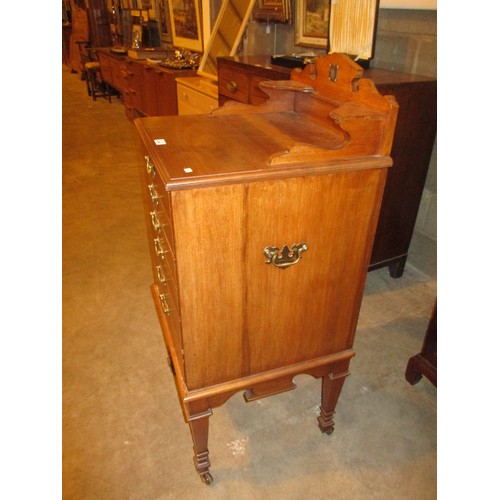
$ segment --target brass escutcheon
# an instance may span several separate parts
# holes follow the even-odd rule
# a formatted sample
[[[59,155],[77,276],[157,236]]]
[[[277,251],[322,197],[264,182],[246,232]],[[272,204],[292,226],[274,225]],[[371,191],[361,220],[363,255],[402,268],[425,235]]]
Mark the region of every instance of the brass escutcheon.
[[[308,245],[303,242],[301,243],[292,245],[291,250],[286,244],[280,252],[279,247],[275,247],[269,246],[264,248],[264,255],[269,259],[264,263],[268,264],[272,264],[278,268],[285,269],[298,263],[301,258],[301,254],[308,250]]]

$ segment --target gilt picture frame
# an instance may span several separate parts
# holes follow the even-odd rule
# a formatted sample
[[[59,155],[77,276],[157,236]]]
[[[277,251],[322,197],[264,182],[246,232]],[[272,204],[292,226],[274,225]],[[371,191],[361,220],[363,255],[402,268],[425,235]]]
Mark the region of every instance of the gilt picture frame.
[[[299,46],[322,49],[327,49],[328,43],[330,8],[330,0],[296,0],[296,7],[295,32],[295,44]]]
[[[273,22],[290,23],[290,0],[259,0],[253,14],[253,19],[262,22]]]
[[[168,44],[172,44],[170,16],[169,11],[168,4],[168,0],[156,0],[156,6],[155,4],[156,14],[156,19],[157,19],[160,36],[160,40]]]
[[[199,0],[168,0],[171,28],[172,41],[175,48],[185,49],[197,52],[203,52],[203,41],[200,11],[200,4]]]

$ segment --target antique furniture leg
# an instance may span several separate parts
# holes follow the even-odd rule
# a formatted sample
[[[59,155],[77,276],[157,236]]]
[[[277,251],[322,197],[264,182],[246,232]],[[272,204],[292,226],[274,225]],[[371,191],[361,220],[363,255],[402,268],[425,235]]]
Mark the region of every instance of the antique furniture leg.
[[[433,385],[437,387],[437,300],[436,300],[426,333],[421,352],[411,357],[408,361],[405,376],[407,382],[414,386],[417,383],[425,376]]]
[[[405,256],[401,257],[396,261],[390,263],[388,267],[389,267],[389,273],[392,278],[399,278],[403,275],[407,258],[406,254]]]
[[[212,411],[209,409],[203,413],[192,415],[190,416],[188,421],[193,441],[194,457],[193,457],[196,470],[199,474],[201,479],[205,484],[210,485],[213,480],[212,476],[209,471],[210,464],[208,446],[209,417],[212,415]]]
[[[322,377],[322,390],[320,412],[318,419],[319,427],[322,432],[329,435],[333,433],[334,429],[334,421],[333,416],[335,412],[335,408],[343,386],[346,377],[349,373],[348,370],[349,360],[348,360],[333,366],[327,374]]]

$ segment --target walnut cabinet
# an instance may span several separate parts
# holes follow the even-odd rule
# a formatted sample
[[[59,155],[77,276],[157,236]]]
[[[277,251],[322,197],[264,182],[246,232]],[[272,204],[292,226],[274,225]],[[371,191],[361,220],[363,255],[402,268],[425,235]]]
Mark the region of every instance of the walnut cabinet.
[[[317,60],[314,66],[292,76],[292,81],[265,82],[260,89],[271,97],[259,107],[230,102],[209,115],[141,118],[134,120],[144,148],[143,190],[153,278],[152,295],[171,362],[180,404],[193,439],[195,469],[206,484],[212,483],[208,446],[209,418],[213,410],[241,391],[248,402],[294,388],[294,376],[305,373],[321,380],[319,428],[328,435],[334,428],[333,413],[354,354],[353,343],[387,170],[392,162],[389,155],[397,114],[397,103],[393,98],[380,96],[371,81],[361,78],[361,69],[345,56],[329,55]]]

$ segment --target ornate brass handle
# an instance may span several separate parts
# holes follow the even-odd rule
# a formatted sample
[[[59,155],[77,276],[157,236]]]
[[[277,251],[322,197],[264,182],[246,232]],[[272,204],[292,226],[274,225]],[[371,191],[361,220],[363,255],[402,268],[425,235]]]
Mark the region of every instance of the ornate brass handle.
[[[151,178],[154,178],[155,174],[155,169],[154,165],[151,161],[149,157],[150,156],[145,156],[146,164],[146,169]]]
[[[154,241],[155,253],[156,251],[157,256],[163,260],[165,259],[165,253],[166,253],[162,246],[159,238],[155,238]]]
[[[231,92],[235,93],[238,87],[237,83],[233,81],[229,81],[226,85],[227,89]]]
[[[161,224],[156,213],[156,211],[152,211],[154,212],[150,212],[151,222],[154,229],[159,232],[161,228]]]
[[[164,294],[159,294],[160,299],[163,312],[168,315],[170,315],[170,311],[171,312],[168,304],[166,295]]]
[[[280,252],[279,247],[275,247],[269,246],[264,248],[264,255],[269,259],[264,263],[268,264],[272,264],[278,268],[285,269],[298,263],[301,258],[301,254],[306,251],[307,251],[308,247],[306,243],[301,243],[299,244],[293,244],[291,250],[286,244]]]
[[[148,188],[153,204],[157,206],[158,205],[159,197],[157,193],[153,184],[149,184],[151,185],[148,185]]]
[[[156,268],[157,276],[161,284],[166,285],[167,281],[162,269],[161,266],[156,266]]]

